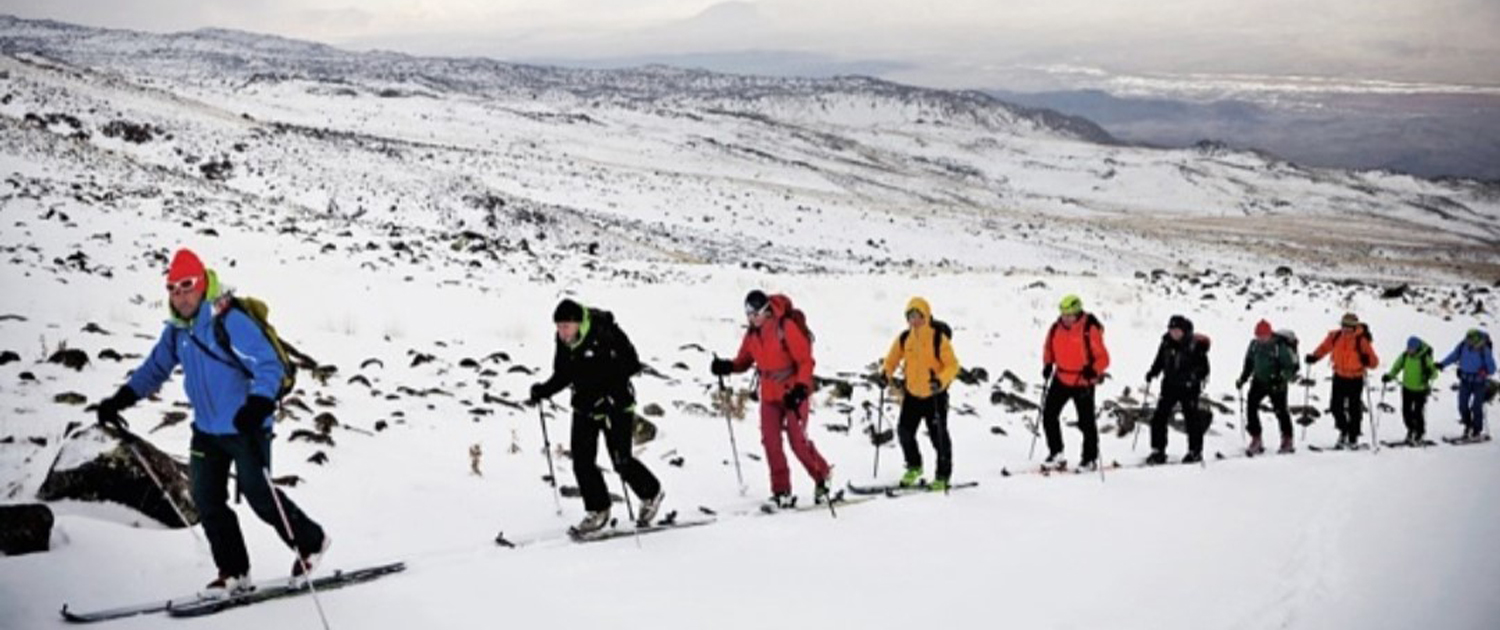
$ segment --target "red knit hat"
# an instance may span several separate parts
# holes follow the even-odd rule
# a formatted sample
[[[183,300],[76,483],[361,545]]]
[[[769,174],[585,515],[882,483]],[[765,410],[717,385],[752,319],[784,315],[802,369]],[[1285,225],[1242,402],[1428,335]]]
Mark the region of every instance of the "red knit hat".
[[[1263,337],[1272,335],[1273,333],[1272,327],[1268,321],[1262,319],[1256,325],[1254,330],[1256,337]]]
[[[200,259],[189,249],[183,248],[176,251],[168,271],[167,278],[168,284],[172,284],[187,278],[196,278],[198,282],[198,290],[201,292],[206,290],[206,270]]]

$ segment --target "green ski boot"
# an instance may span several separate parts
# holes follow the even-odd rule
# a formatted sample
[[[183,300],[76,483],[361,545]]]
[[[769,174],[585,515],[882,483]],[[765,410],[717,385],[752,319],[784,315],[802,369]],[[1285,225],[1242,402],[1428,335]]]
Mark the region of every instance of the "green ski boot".
[[[929,490],[935,492],[947,492],[950,486],[948,480],[944,479],[937,479],[929,485]]]
[[[902,488],[908,488],[916,486],[924,471],[920,468],[908,468],[898,484]]]

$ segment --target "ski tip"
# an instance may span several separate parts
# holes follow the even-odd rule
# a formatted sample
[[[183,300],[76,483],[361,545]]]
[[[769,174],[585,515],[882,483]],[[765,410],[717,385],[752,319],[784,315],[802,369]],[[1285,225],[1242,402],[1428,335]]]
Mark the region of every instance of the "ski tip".
[[[504,533],[500,531],[495,538],[494,541],[497,545],[507,548],[516,548],[517,546],[515,543],[505,538]]]

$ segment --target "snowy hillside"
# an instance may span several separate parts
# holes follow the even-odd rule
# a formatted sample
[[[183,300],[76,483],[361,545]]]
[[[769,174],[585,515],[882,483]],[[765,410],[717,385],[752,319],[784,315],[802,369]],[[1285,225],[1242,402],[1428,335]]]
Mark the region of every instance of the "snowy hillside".
[[[1495,445],[1245,458],[1233,383],[1253,324],[1263,317],[1315,344],[1350,309],[1370,323],[1385,363],[1416,333],[1444,352],[1471,326],[1493,327],[1500,273],[1500,191],[1469,182],[1311,169],[1212,147],[1166,152],[1115,145],[1088,123],[1008,106],[976,94],[933,92],[854,77],[822,81],[738,77],[658,68],[605,73],[345,50],[224,30],[154,36],[0,17],[0,288],[0,402],[0,503],[32,502],[66,435],[149,351],[167,313],[160,279],[173,249],[191,246],[238,291],[267,300],[279,331],[322,365],[322,379],[304,371],[278,431],[276,473],[301,479],[289,492],[334,538],[328,569],[404,559],[406,573],[322,596],[335,628],[623,625],[627,627],[978,627],[1491,628],[1500,617],[1500,559],[1489,544],[1500,528]],[[981,484],[949,495],[880,499],[827,512],[762,517],[741,513],[769,493],[754,419],[733,422],[750,493],[739,495],[723,417],[711,411],[709,360],[738,348],[744,292],[759,287],[792,295],[817,333],[818,377],[811,434],[842,482],[870,480],[874,453],[867,431],[894,418],[864,379],[899,331],[908,297],[928,297],[974,379],[954,387],[955,478]],[[578,546],[558,540],[511,550],[490,541],[556,534],[583,514],[577,498],[554,514],[537,411],[516,404],[551,366],[552,305],[565,294],[614,312],[650,367],[635,385],[659,436],[638,450],[683,518],[718,513],[711,526]],[[59,501],[51,552],[0,559],[0,629],[53,627],[62,603],[88,609],[188,593],[212,577],[213,563],[193,532],[165,529],[125,508]],[[1098,476],[1037,476],[1028,457],[1044,335],[1062,295],[1077,292],[1106,325],[1114,376],[1100,390],[1103,458],[1123,467]],[[1142,470],[1122,413],[1141,405],[1143,377],[1169,315],[1187,314],[1214,340],[1208,398],[1217,402],[1206,466]],[[157,447],[185,459],[189,434],[180,377],[126,415]],[[212,628],[317,627],[311,600],[272,602],[184,624]],[[279,577],[290,562],[275,535],[239,506],[257,578]],[[1428,409],[1431,435],[1457,434],[1451,371]],[[575,486],[566,454],[568,408],[547,408],[562,486]],[[1299,444],[1331,444],[1336,434],[1327,416],[1298,434]],[[1292,404],[1327,407],[1326,362],[1308,401],[1297,388]],[[46,361],[62,346],[88,353],[81,370]],[[899,448],[880,449],[880,479],[899,475]],[[161,616],[110,622],[112,628],[161,628]],[[1380,438],[1400,438],[1399,417],[1381,413]],[[808,499],[812,483],[793,465],[795,490]],[[1169,454],[1180,459],[1186,436],[1173,430]]]

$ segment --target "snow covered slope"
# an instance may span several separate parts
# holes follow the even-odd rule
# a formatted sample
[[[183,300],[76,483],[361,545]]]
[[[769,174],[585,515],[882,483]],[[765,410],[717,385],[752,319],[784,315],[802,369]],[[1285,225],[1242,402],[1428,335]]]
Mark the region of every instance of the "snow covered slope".
[[[162,329],[161,273],[173,249],[190,245],[235,288],[268,301],[281,333],[332,370],[322,381],[304,372],[276,446],[276,473],[302,479],[289,493],[336,538],[330,569],[404,558],[408,573],[324,596],[334,626],[367,628],[624,625],[628,627],[987,626],[1181,628],[1494,627],[1498,560],[1488,544],[1500,523],[1494,445],[1243,460],[1233,381],[1252,325],[1263,316],[1314,344],[1349,309],[1370,322],[1386,362],[1412,333],[1445,350],[1470,326],[1493,324],[1500,201],[1480,184],[1308,169],[1214,148],[1164,152],[1099,143],[1088,127],[970,95],[923,91],[856,78],[821,81],[746,78],[662,69],[599,73],[360,52],[224,31],[161,36],[0,19],[0,289],[0,348],[20,358],[0,365],[0,502],[31,501],[69,425],[93,416],[59,395],[76,392],[92,404],[115,389]],[[738,347],[742,295],[756,286],[791,293],[817,332],[818,375],[852,384],[852,399],[818,392],[811,433],[842,481],[870,479],[874,453],[865,432],[883,419],[863,377],[900,329],[906,298],[922,294],[953,327],[961,361],[987,377],[954,387],[955,478],[980,481],[976,489],[848,506],[838,515],[732,516],[767,492],[755,423],[734,421],[750,496],[737,492],[724,419],[710,411],[709,359]],[[710,527],[591,545],[499,549],[489,540],[559,531],[582,514],[576,498],[553,514],[537,411],[515,405],[551,362],[551,306],[564,294],[614,311],[651,368],[635,384],[662,434],[639,450],[683,518],[711,507],[722,519]],[[1104,322],[1115,363],[1099,401],[1130,408],[1168,316],[1186,313],[1215,341],[1209,397],[1219,404],[1207,449],[1230,457],[1207,465],[1046,479],[1028,473],[1031,411],[1006,402],[1038,397],[1041,339],[1063,293],[1079,293]],[[213,564],[194,537],[100,505],[53,504],[60,516],[51,553],[0,559],[0,629],[49,627],[63,601],[85,609],[183,593],[210,579]],[[127,414],[133,425],[169,453],[186,457],[189,426],[165,422],[184,400],[177,380]],[[316,618],[306,599],[269,603],[190,624],[217,628],[314,627]],[[280,576],[290,562],[270,531],[241,509],[257,577]],[[1107,409],[1103,457],[1130,466],[1144,457]],[[1448,375],[1429,411],[1432,434],[1457,433]],[[337,419],[330,444],[286,439],[325,412]],[[44,360],[62,345],[87,351],[91,363],[77,371]],[[892,444],[881,451],[880,478],[894,479],[901,457]],[[554,445],[566,451],[566,408],[549,419]],[[1326,417],[1306,430],[1306,444],[1333,442]],[[1384,413],[1380,437],[1398,438],[1400,420]],[[1327,367],[1307,404],[1325,407]],[[113,627],[161,627],[160,617],[112,623]],[[568,458],[559,452],[560,482],[573,486]],[[1174,431],[1170,454],[1181,456],[1185,437]]]

